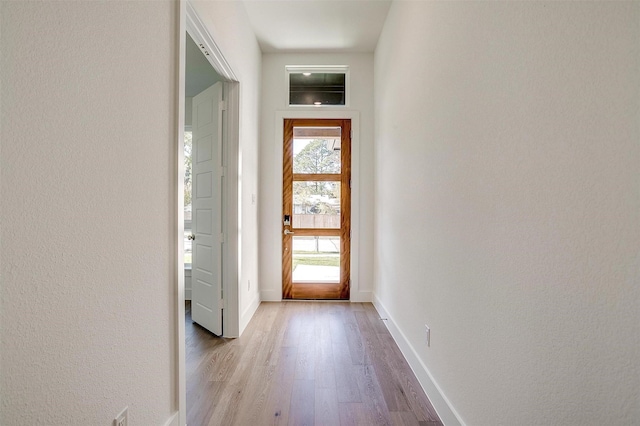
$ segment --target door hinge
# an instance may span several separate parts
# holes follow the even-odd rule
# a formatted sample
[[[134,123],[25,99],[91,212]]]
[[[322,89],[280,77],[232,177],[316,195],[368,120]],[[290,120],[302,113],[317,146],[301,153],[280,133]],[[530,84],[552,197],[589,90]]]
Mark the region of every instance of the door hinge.
[[[220,233],[219,236],[219,241],[220,243],[224,243],[224,239],[225,235],[224,233]]]
[[[219,110],[222,111],[226,111],[227,107],[226,103],[223,99],[223,101],[219,101]]]
[[[353,129],[350,129],[350,138],[353,139]]]
[[[226,167],[222,166],[220,167],[219,168],[219,173],[220,177],[222,177],[226,175]]]
[[[219,302],[219,305],[221,309],[222,309],[222,308],[224,305],[224,299],[221,298]]]

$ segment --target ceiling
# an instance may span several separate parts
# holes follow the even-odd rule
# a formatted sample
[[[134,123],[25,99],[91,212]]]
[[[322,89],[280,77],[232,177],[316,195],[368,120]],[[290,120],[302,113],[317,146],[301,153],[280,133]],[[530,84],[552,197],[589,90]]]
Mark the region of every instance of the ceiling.
[[[355,52],[373,52],[391,4],[391,0],[243,0],[251,24],[263,52],[268,53]]]
[[[391,0],[243,0],[253,29],[263,53],[361,52],[373,52],[384,24]],[[223,78],[217,74],[188,33],[186,39],[186,68],[185,95],[190,98]]]
[[[201,92],[215,83],[224,79],[216,73],[214,69],[193,40],[187,32],[186,39],[186,62],[185,85],[185,97],[192,97]]]

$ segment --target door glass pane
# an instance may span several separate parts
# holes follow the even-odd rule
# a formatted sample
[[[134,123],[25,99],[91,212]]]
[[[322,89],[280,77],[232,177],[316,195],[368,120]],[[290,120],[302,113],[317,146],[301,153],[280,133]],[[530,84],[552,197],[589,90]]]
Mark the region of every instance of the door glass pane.
[[[340,182],[314,181],[298,181],[293,183],[293,228],[329,228],[336,229],[340,227]]]
[[[293,153],[294,157],[293,162],[293,172],[297,174],[333,174],[341,172],[341,157],[340,153],[341,131],[340,127],[327,127],[323,128],[315,127],[294,127]]]
[[[308,282],[319,283],[335,283],[340,282],[340,237],[336,236],[327,237],[311,236],[293,237],[293,260],[292,264],[293,272],[293,282],[300,283]]]

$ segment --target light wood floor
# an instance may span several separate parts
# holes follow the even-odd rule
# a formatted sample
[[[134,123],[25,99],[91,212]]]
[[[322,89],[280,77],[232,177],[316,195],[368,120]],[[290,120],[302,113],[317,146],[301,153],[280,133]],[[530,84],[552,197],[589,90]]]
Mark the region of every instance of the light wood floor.
[[[254,426],[269,425],[398,425],[431,426],[442,425],[415,377],[371,303],[302,302],[262,303],[243,335],[238,340],[214,337],[191,320],[190,305],[187,301],[186,335],[187,401],[187,426],[224,425]]]

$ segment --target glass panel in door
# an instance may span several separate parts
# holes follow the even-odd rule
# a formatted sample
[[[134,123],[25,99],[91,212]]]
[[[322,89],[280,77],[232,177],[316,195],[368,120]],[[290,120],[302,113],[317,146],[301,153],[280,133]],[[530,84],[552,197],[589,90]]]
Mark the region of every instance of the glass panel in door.
[[[292,277],[294,283],[316,283],[320,282],[329,283],[340,283],[340,237],[305,236],[303,237],[293,237],[293,246]]]
[[[293,181],[293,228],[321,228],[340,229],[340,181]]]

